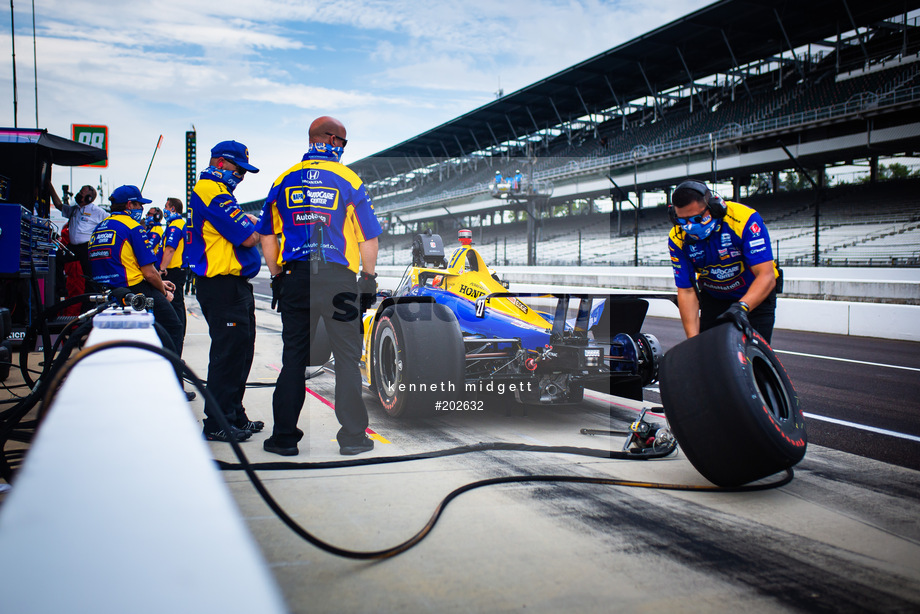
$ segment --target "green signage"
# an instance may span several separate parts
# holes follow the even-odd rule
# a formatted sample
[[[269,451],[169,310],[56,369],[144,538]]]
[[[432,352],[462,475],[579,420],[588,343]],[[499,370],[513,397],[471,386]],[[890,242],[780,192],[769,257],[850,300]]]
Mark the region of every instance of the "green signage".
[[[78,125],[74,124],[72,127],[72,140],[84,144],[100,148],[106,151],[107,156],[106,160],[80,166],[95,167],[108,167],[108,127],[100,125]]]

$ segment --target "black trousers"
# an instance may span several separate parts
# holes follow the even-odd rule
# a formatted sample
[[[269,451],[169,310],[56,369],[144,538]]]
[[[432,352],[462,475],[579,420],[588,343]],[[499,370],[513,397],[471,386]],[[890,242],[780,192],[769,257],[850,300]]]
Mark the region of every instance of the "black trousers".
[[[197,298],[203,314],[208,324],[211,342],[206,386],[231,424],[238,425],[247,420],[242,403],[246,384],[253,360],[255,343],[255,306],[252,286],[247,279],[232,274],[213,277],[197,277]],[[221,430],[215,417],[217,408],[206,400],[204,426],[206,433]]]
[[[182,355],[184,343],[184,338],[187,328],[187,319],[186,308],[184,300],[184,287],[187,275],[187,270],[180,268],[171,268],[166,270],[164,280],[172,282],[175,286],[174,297],[171,304],[179,320],[182,327],[182,333],[179,346],[177,348],[177,354]]]
[[[775,314],[777,295],[775,288],[762,303],[748,314],[748,318],[753,328],[770,344],[775,321]],[[698,292],[701,314],[700,331],[707,330],[717,325],[716,319],[730,307],[736,301],[719,299],[714,297],[704,290]]]
[[[362,396],[362,382],[358,364],[361,352],[360,314],[358,306],[356,274],[342,265],[323,264],[314,275],[309,262],[295,262],[287,266],[280,303],[282,320],[282,367],[273,396],[273,412],[274,422],[272,438],[279,446],[292,446],[304,436],[297,424],[305,399],[305,371],[310,355],[310,339],[315,333],[319,319],[323,319],[330,340],[335,361],[335,412],[341,427],[336,436],[340,446],[354,445],[362,441],[368,424],[368,415]]]
[[[153,310],[152,310],[155,322],[164,328],[173,347],[164,347],[179,354],[184,335],[182,326],[171,304],[163,294],[148,281],[144,280],[129,287],[130,291],[136,294],[141,294],[154,300]]]

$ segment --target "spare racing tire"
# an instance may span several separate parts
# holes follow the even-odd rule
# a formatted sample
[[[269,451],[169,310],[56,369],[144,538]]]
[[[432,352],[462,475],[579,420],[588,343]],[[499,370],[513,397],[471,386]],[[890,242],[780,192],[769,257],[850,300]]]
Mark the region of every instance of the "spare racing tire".
[[[803,415],[796,392],[784,368],[768,344],[757,334],[751,339],[732,324],[723,324],[676,345],[665,354],[660,369],[660,391],[666,417],[673,433],[688,459],[703,476],[718,486],[735,487],[765,477],[793,466],[804,457],[807,441]]]
[[[401,417],[411,414],[432,414],[440,407],[448,407],[459,398],[465,387],[464,368],[465,355],[462,333],[454,313],[445,306],[434,303],[399,303],[385,308],[378,320],[374,332],[372,346],[372,380],[382,405],[390,416]],[[440,401],[449,404],[437,406]]]

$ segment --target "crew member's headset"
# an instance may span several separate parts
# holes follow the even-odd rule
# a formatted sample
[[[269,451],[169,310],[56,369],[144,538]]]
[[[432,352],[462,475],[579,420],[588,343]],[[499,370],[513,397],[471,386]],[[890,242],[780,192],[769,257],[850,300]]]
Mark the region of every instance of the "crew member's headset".
[[[715,219],[720,220],[724,218],[727,212],[727,206],[723,198],[716,193],[712,192],[704,183],[694,180],[688,180],[681,183],[675,188],[675,192],[681,189],[689,189],[700,194],[705,202],[710,213]],[[668,215],[669,219],[674,226],[680,226],[673,203],[668,206]]]

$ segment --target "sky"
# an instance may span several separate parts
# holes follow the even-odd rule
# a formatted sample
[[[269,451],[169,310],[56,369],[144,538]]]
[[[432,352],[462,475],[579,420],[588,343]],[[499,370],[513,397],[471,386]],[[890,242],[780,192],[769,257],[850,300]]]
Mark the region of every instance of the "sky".
[[[492,101],[500,88],[508,94],[711,3],[703,0],[465,0],[338,0],[332,3],[309,0],[156,0],[35,0],[34,63],[31,1],[14,0],[15,40],[11,36],[11,9],[4,8],[0,48],[8,50],[0,69],[4,86],[0,109],[0,126],[14,126],[13,43],[15,47],[19,128],[32,128],[37,126],[70,138],[72,124],[107,125],[109,132],[109,166],[103,169],[54,167],[54,187],[102,184],[105,197],[119,184],[143,185],[143,194],[160,207],[170,195],[185,200],[185,132],[195,127],[198,143],[197,169],[207,166],[210,148],[219,141],[235,139],[249,147],[250,161],[263,172],[248,175],[234,193],[241,203],[263,198],[278,175],[300,160],[306,148],[309,123],[320,115],[332,115],[345,123],[349,142],[342,162],[352,162],[396,144]]]

